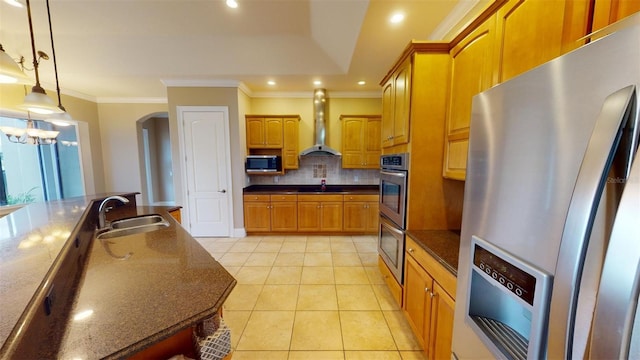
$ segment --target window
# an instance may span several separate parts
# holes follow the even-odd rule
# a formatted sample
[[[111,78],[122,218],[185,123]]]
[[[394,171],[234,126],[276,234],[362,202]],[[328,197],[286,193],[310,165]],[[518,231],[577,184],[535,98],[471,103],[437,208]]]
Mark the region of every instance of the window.
[[[77,129],[75,125],[63,127],[35,120],[35,127],[43,129],[60,131],[55,144],[51,145],[41,145],[19,144],[11,142],[4,134],[0,134],[0,206],[32,202],[54,200],[84,195],[83,179],[79,153]],[[20,128],[26,128],[26,121],[21,119],[0,117],[0,126],[10,126]]]

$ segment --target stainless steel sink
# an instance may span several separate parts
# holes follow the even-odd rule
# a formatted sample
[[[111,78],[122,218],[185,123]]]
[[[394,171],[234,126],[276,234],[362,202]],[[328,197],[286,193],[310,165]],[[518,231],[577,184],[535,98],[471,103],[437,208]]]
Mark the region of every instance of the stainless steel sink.
[[[156,214],[149,215],[145,215],[134,217],[116,220],[111,222],[110,229],[121,229],[149,225],[165,222],[167,221],[160,215]]]
[[[162,229],[170,226],[169,222],[160,215],[156,214],[146,215],[112,221],[109,227],[98,231],[96,238],[101,240],[136,234],[149,232]]]

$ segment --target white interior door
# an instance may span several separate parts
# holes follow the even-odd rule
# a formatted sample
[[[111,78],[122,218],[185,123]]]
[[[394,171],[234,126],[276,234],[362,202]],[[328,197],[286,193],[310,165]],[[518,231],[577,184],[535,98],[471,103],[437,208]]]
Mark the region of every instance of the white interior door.
[[[229,142],[228,129],[228,107],[178,107],[178,117],[183,129],[183,144],[185,164],[186,204],[185,224],[192,236],[230,236],[231,222],[230,214],[232,214],[230,197],[231,191]]]

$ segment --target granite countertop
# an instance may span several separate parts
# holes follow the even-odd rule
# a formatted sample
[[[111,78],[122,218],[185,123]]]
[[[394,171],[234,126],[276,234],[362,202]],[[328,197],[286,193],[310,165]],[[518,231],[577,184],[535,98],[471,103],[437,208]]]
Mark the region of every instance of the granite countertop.
[[[298,185],[285,184],[281,185],[251,185],[243,189],[243,193],[260,194],[270,194],[274,193],[291,194],[317,194],[330,193],[334,194],[338,193],[343,194],[379,194],[379,185],[327,185],[325,191],[322,191],[320,185]]]
[[[460,232],[452,230],[407,230],[406,234],[431,255],[451,273],[457,276],[458,260],[460,241]]]
[[[219,310],[236,283],[235,279],[166,212],[176,207],[138,207],[115,209],[108,216],[109,220],[131,216],[156,213],[162,215],[171,225],[161,230],[102,240],[93,239],[87,251],[86,260],[63,321],[49,330],[44,338],[18,340],[22,342],[33,342],[43,349],[40,357],[69,359],[118,358],[126,357],[214,315]],[[95,204],[90,198],[30,205],[0,220],[2,253],[0,268],[0,283],[2,291],[0,296],[2,341],[6,345],[7,337],[25,307],[30,306],[31,296],[42,284],[43,273],[47,273],[76,225]],[[19,250],[21,246],[41,233],[41,240],[26,250]],[[23,224],[22,232],[11,232],[13,223]]]

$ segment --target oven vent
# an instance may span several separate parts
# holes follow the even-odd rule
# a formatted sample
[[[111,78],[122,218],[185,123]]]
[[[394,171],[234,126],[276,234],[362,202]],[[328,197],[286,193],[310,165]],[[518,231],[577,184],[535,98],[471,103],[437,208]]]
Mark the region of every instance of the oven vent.
[[[315,144],[311,147],[304,150],[300,153],[300,156],[341,156],[340,152],[330,147],[325,145],[326,135],[326,127],[325,116],[327,116],[326,105],[326,89],[315,89],[314,92],[313,104],[314,108],[314,116],[315,130],[314,134],[315,138]]]

